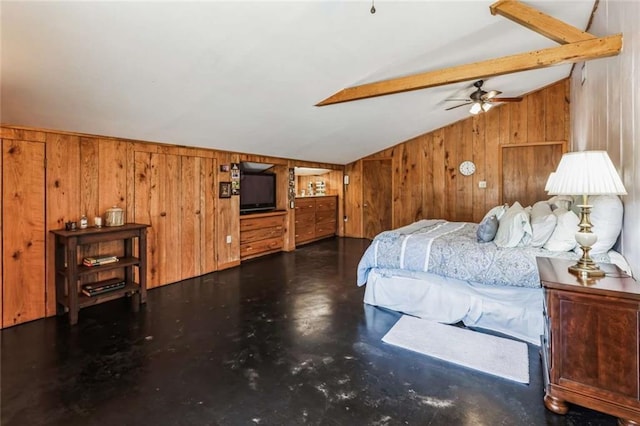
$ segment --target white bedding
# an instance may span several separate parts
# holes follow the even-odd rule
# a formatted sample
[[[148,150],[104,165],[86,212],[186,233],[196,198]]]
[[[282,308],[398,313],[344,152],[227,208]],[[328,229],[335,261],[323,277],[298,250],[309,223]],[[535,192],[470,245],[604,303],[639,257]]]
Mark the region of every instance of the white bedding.
[[[422,318],[450,324],[461,321],[467,326],[497,331],[537,345],[543,329],[543,293],[541,288],[506,287],[486,286],[426,273],[421,279],[403,276],[395,276],[388,271],[371,270],[365,289],[364,303],[386,308]]]
[[[371,305],[378,306],[422,318],[450,324],[462,321],[466,326],[496,331],[525,341],[535,345],[540,345],[540,336],[543,332],[543,288],[484,285],[428,273],[398,274],[393,270],[376,268],[370,271],[365,288],[364,302]],[[609,253],[612,262],[630,274],[629,266],[619,253],[613,251]]]

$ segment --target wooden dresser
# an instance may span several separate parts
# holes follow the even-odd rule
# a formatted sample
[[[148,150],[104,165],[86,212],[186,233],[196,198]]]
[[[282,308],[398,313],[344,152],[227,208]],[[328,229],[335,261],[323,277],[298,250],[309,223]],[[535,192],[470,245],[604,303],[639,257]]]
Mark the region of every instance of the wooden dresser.
[[[296,198],[295,213],[295,239],[296,245],[302,244],[333,236],[337,230],[337,196],[322,196],[318,197],[306,197]]]
[[[240,256],[241,260],[246,260],[251,258],[276,252],[283,250],[284,244],[284,238],[286,211],[274,211],[272,212],[252,214],[240,216]]]
[[[617,416],[621,425],[639,425],[640,419],[640,285],[614,265],[606,264],[599,265],[607,273],[606,277],[582,283],[566,269],[576,261],[547,258],[537,258],[540,280],[545,292],[545,333],[542,337],[542,354],[545,385],[544,403],[549,410],[564,415],[568,410],[568,402]]]

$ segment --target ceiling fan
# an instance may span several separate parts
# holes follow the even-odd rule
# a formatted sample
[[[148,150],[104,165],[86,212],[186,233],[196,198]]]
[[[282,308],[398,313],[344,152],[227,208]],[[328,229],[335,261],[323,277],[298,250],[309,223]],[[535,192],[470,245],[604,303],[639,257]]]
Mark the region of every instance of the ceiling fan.
[[[451,107],[445,109],[450,110],[467,105],[471,105],[469,112],[474,115],[483,112],[487,112],[492,107],[494,103],[509,102],[518,102],[522,101],[522,97],[496,97],[503,92],[492,90],[487,92],[482,89],[483,80],[478,80],[472,85],[477,89],[469,95],[469,98],[461,99],[447,99],[447,101],[462,101],[464,103]]]

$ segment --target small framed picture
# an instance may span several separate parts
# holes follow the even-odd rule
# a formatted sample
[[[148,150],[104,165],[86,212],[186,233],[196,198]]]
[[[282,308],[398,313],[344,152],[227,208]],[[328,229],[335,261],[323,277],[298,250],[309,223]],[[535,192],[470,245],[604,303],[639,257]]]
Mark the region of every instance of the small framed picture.
[[[231,196],[231,182],[220,182],[219,185],[219,198],[230,198]]]
[[[229,172],[230,170],[230,166],[227,164],[223,164],[221,165],[220,166],[220,172]]]

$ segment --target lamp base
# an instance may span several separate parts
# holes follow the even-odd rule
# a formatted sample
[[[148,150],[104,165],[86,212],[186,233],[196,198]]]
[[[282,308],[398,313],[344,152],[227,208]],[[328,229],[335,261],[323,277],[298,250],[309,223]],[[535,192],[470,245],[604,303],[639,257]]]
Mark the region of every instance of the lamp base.
[[[578,205],[581,213],[579,226],[579,230],[575,235],[576,240],[582,251],[582,256],[575,265],[569,266],[569,272],[577,276],[582,279],[604,277],[605,273],[600,269],[590,256],[591,247],[597,242],[597,235],[591,232],[590,214],[592,206],[588,204],[588,199],[586,195],[583,195],[583,203]]]
[[[586,264],[582,264],[580,261],[574,265],[570,266],[568,269],[569,272],[581,278],[597,278],[605,276],[605,272],[601,270],[598,266],[594,264],[590,265]]]

